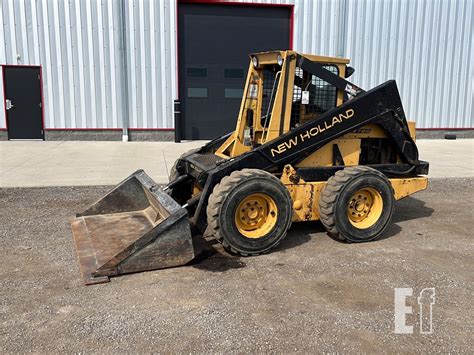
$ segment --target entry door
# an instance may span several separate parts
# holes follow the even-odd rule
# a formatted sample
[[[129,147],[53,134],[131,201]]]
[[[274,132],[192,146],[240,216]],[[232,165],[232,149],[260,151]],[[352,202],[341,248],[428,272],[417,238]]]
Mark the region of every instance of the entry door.
[[[8,135],[8,139],[44,139],[42,111],[41,78],[40,67],[3,66],[3,70],[5,109],[6,107]]]
[[[178,12],[179,28],[179,95],[181,103],[181,139],[211,139],[234,130],[239,110],[249,63],[249,54],[254,52],[288,49],[290,41],[290,27],[291,7],[265,7],[246,5],[216,5],[180,3]]]

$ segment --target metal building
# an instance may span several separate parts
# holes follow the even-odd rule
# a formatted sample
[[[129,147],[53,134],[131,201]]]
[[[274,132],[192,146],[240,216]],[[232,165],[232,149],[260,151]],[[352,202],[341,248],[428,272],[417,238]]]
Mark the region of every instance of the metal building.
[[[16,103],[5,95],[5,90],[20,93],[33,100],[35,87],[42,93],[40,108],[45,139],[121,139],[122,135],[135,139],[173,139],[174,122],[173,105],[187,79],[180,73],[179,39],[186,26],[179,26],[180,9],[191,4],[202,14],[214,7],[270,10],[274,8],[288,9],[288,47],[301,52],[350,58],[356,72],[350,80],[364,88],[370,88],[389,79],[397,80],[408,118],[415,120],[420,129],[474,129],[474,0],[280,0],[266,1],[140,0],[0,0],[0,62],[3,66],[0,76],[0,138],[8,138],[7,116]],[[21,69],[33,68],[31,77],[37,76],[38,85],[31,86],[32,93],[17,83],[27,79]],[[234,37],[219,44],[224,49],[239,38]],[[218,25],[210,20],[201,27]]]

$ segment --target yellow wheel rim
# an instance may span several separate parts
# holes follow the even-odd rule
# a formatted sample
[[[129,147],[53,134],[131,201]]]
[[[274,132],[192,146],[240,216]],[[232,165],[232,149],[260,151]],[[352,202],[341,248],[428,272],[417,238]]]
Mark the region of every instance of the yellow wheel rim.
[[[360,229],[365,229],[374,225],[379,219],[382,214],[383,208],[383,200],[380,192],[372,188],[364,188],[354,193],[349,201],[347,211],[348,218],[352,225]]]
[[[238,230],[244,237],[256,239],[263,237],[271,231],[276,224],[278,216],[277,206],[273,198],[266,194],[262,193],[255,193],[244,198],[239,204],[235,213],[235,223]]]

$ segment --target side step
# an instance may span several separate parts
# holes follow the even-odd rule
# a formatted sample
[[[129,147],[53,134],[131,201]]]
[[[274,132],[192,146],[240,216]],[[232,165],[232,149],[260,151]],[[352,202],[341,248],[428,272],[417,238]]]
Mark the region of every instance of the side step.
[[[187,210],[183,208],[167,194],[159,189],[154,181],[142,170],[138,170],[119,184],[110,192],[83,212],[76,215],[71,222],[72,231],[78,260],[83,280],[86,285],[108,282],[110,276],[141,271],[172,267],[186,264],[194,258],[194,252]]]

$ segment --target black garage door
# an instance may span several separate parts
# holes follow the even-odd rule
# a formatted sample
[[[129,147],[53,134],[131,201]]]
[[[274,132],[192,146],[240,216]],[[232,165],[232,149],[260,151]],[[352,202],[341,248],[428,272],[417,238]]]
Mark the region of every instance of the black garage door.
[[[290,27],[291,7],[265,7],[242,5],[227,5],[187,4],[179,4],[179,35],[179,95],[181,103],[181,139],[210,139],[234,130],[249,62],[249,53],[269,50],[288,49],[290,41]]]

